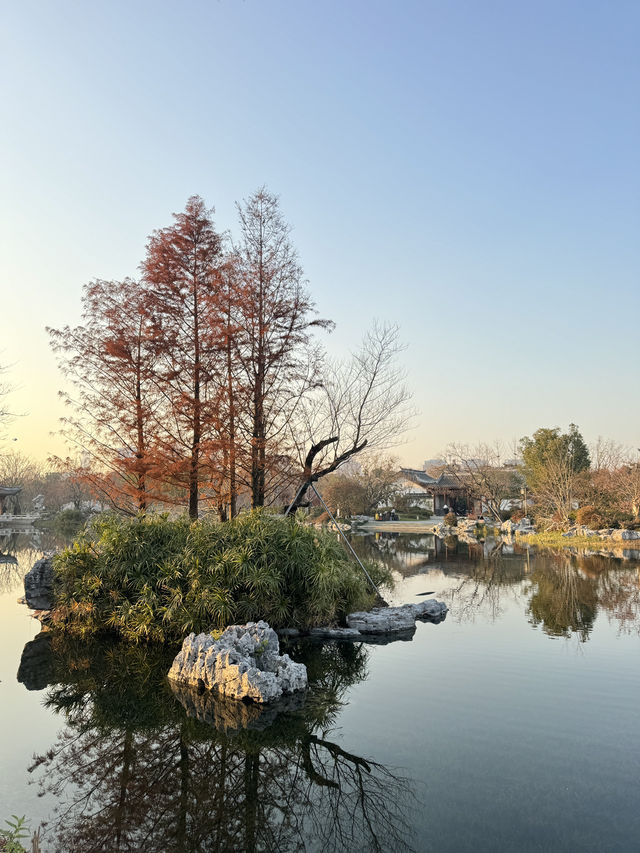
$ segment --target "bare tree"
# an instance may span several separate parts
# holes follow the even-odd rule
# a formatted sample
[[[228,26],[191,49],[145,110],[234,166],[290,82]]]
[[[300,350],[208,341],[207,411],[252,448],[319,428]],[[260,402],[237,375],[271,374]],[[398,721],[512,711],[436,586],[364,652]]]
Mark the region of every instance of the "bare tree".
[[[7,404],[7,397],[13,389],[10,384],[2,380],[2,378],[8,369],[6,365],[0,365],[0,431],[15,417],[15,413],[11,412]],[[0,437],[4,439],[4,435],[0,433]]]
[[[482,442],[474,446],[452,443],[447,447],[446,457],[449,462],[447,471],[476,498],[482,500],[484,507],[494,520],[501,521],[501,505],[504,500],[517,496],[522,478],[512,469],[506,469],[500,464],[504,454],[500,442],[491,445]]]
[[[405,373],[397,360],[404,347],[399,341],[398,326],[376,323],[365,336],[360,348],[348,361],[327,363],[324,381],[313,389],[300,406],[298,418],[289,425],[291,443],[295,448],[302,468],[300,488],[288,511],[293,511],[302,504],[305,492],[311,484],[337,469],[347,461],[364,450],[383,450],[399,444],[413,417],[413,411],[409,406],[411,396],[405,384]]]
[[[323,479],[322,488],[322,497],[333,511],[340,509],[342,515],[351,515],[373,511],[377,506],[392,506],[399,489],[398,482],[399,464],[397,458],[385,456],[380,453],[364,453],[359,465],[354,463],[355,470],[349,472],[345,470],[347,463],[339,470],[333,472]]]
[[[307,290],[296,252],[290,241],[290,228],[281,215],[278,198],[263,187],[255,192],[238,210],[240,222],[240,238],[235,248],[235,268],[241,296],[236,312],[235,352],[245,391],[245,404],[239,408],[237,426],[249,450],[247,458],[238,460],[238,466],[251,493],[253,507],[262,506],[266,500],[269,460],[281,456],[285,434],[301,399],[318,380],[321,353],[312,345],[310,334],[313,328],[333,328],[332,322],[315,318],[314,304]]]
[[[591,460],[591,467],[594,472],[603,471],[614,471],[629,461],[629,451],[620,444],[612,440],[598,436],[597,441],[589,447],[589,451]]]

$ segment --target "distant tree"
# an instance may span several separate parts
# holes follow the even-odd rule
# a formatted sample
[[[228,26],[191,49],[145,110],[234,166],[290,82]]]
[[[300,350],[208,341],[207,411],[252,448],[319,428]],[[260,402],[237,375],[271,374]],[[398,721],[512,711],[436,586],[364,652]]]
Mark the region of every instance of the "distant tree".
[[[0,381],[0,429],[11,419],[11,413],[7,405],[7,398],[11,389],[9,385],[5,382]],[[0,366],[0,377],[2,377],[6,371],[6,367],[1,365]]]
[[[346,516],[373,512],[378,506],[392,506],[399,489],[398,482],[399,465],[395,458],[377,454],[373,454],[360,460],[360,465],[349,471],[338,470],[328,475],[322,482],[322,496],[332,510],[340,509],[341,514]]]
[[[398,356],[402,349],[397,326],[375,324],[365,337],[360,349],[347,361],[329,363],[325,371],[325,379],[303,400],[296,417],[289,425],[292,444],[297,448],[297,456],[302,467],[299,490],[291,507],[292,511],[303,503],[306,491],[310,485],[331,473],[365,449],[369,451],[387,449],[400,443],[413,415],[410,405],[410,394],[406,387],[404,372],[398,363]]]
[[[220,468],[212,463],[220,453],[213,426],[217,416],[221,384],[219,351],[224,344],[218,299],[220,292],[219,271],[222,249],[221,237],[215,230],[212,215],[200,197],[194,196],[188,200],[184,213],[174,214],[174,224],[154,232],[149,239],[142,271],[148,294],[147,304],[155,322],[154,357],[154,380],[164,399],[165,414],[159,431],[156,450],[158,464],[164,475],[187,489],[189,516],[194,519],[198,517],[200,490],[203,479],[215,489],[220,489],[220,483],[211,484],[212,476],[219,474]]]
[[[335,471],[323,480],[321,493],[324,501],[334,513],[345,517],[366,513],[366,501],[364,485],[357,475]]]
[[[570,423],[569,432],[561,433],[559,428],[540,428],[531,437],[524,437],[521,441],[521,448],[527,484],[534,494],[538,514],[544,518],[562,523],[566,523],[579,487],[578,474],[589,469],[590,457],[588,449],[576,425]]]
[[[314,304],[307,290],[296,252],[290,241],[290,228],[282,217],[277,197],[262,187],[238,208],[240,223],[240,236],[234,250],[237,285],[243,297],[237,307],[234,334],[234,355],[237,361],[244,402],[237,410],[237,428],[247,448],[247,455],[238,460],[238,469],[250,491],[253,508],[264,505],[267,496],[270,462],[285,452],[288,429],[304,396],[318,381],[321,361],[319,350],[312,345],[311,331],[318,328],[332,329],[333,323],[315,317]]]
[[[474,446],[452,443],[447,447],[446,457],[449,461],[446,471],[468,490],[474,498],[483,500],[484,508],[494,520],[501,521],[501,508],[503,500],[519,497],[520,488],[523,481],[521,475],[512,468],[506,468],[500,464],[502,454],[500,444],[490,445],[481,443]]]
[[[152,377],[156,347],[154,323],[149,311],[146,291],[134,280],[126,279],[122,282],[97,280],[84,286],[82,301],[82,325],[76,327],[48,328],[52,349],[58,354],[61,370],[73,386],[74,392],[59,392],[71,412],[62,421],[62,431],[72,449],[72,455],[65,461],[57,459],[56,464],[90,483],[96,495],[117,509],[126,512],[145,511],[149,498],[149,470],[154,466],[151,449],[161,401]]]

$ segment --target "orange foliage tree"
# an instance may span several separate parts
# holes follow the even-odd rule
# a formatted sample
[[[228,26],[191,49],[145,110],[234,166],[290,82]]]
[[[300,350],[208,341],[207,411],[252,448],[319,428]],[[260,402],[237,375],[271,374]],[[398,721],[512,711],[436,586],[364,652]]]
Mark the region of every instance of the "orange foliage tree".
[[[161,402],[153,377],[155,342],[154,324],[148,310],[147,292],[135,280],[127,279],[121,282],[97,280],[85,285],[82,300],[82,325],[58,329],[48,328],[53,349],[59,355],[59,364],[74,390],[60,392],[71,412],[63,421],[63,431],[81,462],[67,462],[67,467],[73,470],[91,485],[96,495],[117,509],[126,512],[144,511],[148,504],[156,438],[156,414]]]

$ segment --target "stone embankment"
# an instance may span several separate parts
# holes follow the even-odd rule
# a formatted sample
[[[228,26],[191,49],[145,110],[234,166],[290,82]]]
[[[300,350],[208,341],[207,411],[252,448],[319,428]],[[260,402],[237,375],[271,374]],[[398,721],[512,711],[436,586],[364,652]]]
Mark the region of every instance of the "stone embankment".
[[[614,542],[640,540],[640,530],[635,530],[608,528],[596,530],[583,526],[576,525],[561,534],[563,538],[586,537],[596,537]]]

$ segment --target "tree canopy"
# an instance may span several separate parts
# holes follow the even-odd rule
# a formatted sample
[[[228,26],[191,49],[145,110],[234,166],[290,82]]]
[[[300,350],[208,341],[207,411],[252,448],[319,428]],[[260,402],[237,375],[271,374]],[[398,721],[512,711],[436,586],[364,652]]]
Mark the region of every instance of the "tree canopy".
[[[396,359],[401,349],[396,326],[375,326],[349,361],[331,363],[314,334],[333,329],[332,321],[318,318],[278,198],[263,187],[238,206],[239,234],[236,238],[218,233],[210,210],[199,196],[189,197],[184,211],[173,215],[173,224],[151,233],[139,280],[93,281],[84,286],[81,325],[47,330],[71,389],[62,394],[70,409],[62,429],[80,463],[71,467],[116,509],[133,514],[159,503],[185,504],[195,520],[203,503],[224,519],[235,516],[240,507],[289,502],[294,481],[318,479],[364,449],[389,447],[406,425],[408,395]]]
[[[559,522],[565,522],[573,508],[578,475],[590,468],[590,456],[588,448],[576,424],[570,424],[568,432],[562,434],[559,428],[540,428],[530,437],[524,437],[520,443],[527,485],[534,493],[539,513]]]

